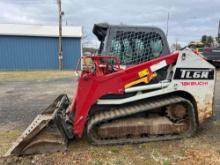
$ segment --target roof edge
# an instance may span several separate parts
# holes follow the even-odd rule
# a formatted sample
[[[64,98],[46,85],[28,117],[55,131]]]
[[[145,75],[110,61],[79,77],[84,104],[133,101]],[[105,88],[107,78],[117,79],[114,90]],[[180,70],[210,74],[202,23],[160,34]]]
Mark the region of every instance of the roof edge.
[[[59,28],[56,24],[55,26],[51,25],[47,26],[43,25],[39,25],[15,24],[0,24],[0,35],[19,36],[29,36],[48,37],[58,37],[59,35]],[[65,37],[72,37],[81,38],[83,34],[82,31],[82,26],[63,26],[62,29],[62,36]]]

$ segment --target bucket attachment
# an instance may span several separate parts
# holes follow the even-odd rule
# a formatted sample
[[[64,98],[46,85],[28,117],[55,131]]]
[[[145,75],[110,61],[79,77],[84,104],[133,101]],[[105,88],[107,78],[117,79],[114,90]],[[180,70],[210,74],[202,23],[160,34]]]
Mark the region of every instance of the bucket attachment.
[[[33,121],[23,133],[16,141],[8,151],[5,156],[12,155],[24,155],[44,153],[48,153],[60,151],[65,151],[67,148],[67,140],[73,138],[73,135],[71,129],[72,125],[67,125],[69,124],[65,122],[66,114],[66,110],[70,103],[68,98],[67,95],[59,95],[53,103],[33,120]]]

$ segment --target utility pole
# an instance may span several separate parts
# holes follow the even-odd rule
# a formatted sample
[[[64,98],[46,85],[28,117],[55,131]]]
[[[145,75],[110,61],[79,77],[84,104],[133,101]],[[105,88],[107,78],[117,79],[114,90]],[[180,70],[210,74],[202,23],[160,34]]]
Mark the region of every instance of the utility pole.
[[[62,12],[61,5],[61,0],[57,0],[58,5],[59,23],[59,33],[58,48],[58,54],[59,66],[59,70],[63,70],[63,59],[62,44],[62,17],[64,13]]]
[[[166,37],[168,37],[169,24],[169,19],[170,15],[168,11],[167,22],[167,26],[166,33]]]
[[[218,43],[220,43],[220,19],[219,21],[218,34]]]

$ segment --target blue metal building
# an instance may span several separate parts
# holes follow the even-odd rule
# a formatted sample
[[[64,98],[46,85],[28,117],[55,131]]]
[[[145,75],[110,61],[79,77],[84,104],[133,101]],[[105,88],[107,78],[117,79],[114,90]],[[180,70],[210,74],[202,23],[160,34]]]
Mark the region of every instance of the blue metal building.
[[[45,70],[58,69],[58,27],[56,26],[25,25],[3,24],[0,24],[0,70]],[[82,51],[81,43],[82,31],[82,27],[70,26],[63,26],[63,38],[62,42],[63,52],[63,63],[64,69],[74,69],[81,55]]]

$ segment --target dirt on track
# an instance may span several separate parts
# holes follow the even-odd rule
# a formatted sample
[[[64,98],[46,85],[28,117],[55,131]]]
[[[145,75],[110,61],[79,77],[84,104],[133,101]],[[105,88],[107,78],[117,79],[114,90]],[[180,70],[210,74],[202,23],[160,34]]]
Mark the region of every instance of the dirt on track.
[[[17,76],[13,72],[13,76],[5,78],[0,74],[0,128],[0,164],[37,164],[42,165],[46,164],[50,165],[55,164],[83,164],[100,165],[104,164],[108,165],[139,164],[161,164],[165,165],[174,164],[179,164],[183,165],[192,164],[220,164],[220,81],[217,81],[216,88],[214,117],[204,124],[202,125],[195,137],[180,140],[160,142],[154,142],[135,145],[105,146],[98,147],[90,145],[85,139],[77,139],[69,143],[68,151],[63,153],[58,153],[28,156],[24,157],[2,157],[9,147],[30,123],[34,117],[50,104],[59,94],[66,93],[70,96],[73,95],[76,84],[76,78],[73,77],[73,73],[63,74],[61,72],[54,78],[45,74],[42,76],[40,72],[35,75],[27,72],[24,75],[29,78],[22,80],[19,72]],[[220,71],[218,71],[218,76],[220,79]]]

